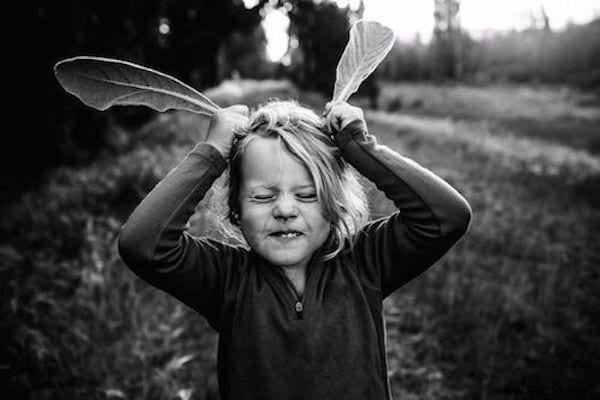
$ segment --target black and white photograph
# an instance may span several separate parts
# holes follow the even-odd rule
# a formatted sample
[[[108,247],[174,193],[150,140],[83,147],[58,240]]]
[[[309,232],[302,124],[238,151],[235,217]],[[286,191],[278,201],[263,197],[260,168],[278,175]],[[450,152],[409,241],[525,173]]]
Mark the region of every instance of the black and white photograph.
[[[600,3],[596,0],[69,0],[32,1],[24,21],[8,10],[10,41],[19,51],[6,50],[6,64],[19,71],[4,74],[6,86],[19,88],[5,94],[5,120],[0,169],[0,399],[9,400],[443,400],[600,399]]]

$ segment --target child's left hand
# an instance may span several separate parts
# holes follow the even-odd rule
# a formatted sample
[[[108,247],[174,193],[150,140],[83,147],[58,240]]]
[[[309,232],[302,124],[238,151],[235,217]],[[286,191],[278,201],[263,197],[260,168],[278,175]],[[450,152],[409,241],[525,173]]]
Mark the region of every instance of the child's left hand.
[[[352,122],[359,120],[366,124],[364,117],[364,113],[362,109],[357,107],[352,106],[345,102],[329,102],[325,107],[324,114],[326,125],[330,133],[334,135],[338,133]]]

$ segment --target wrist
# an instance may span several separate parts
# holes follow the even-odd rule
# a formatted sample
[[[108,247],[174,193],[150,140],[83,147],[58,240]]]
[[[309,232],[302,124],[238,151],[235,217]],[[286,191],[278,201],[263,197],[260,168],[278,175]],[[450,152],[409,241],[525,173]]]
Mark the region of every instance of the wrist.
[[[223,144],[218,142],[209,140],[206,143],[212,146],[226,159],[228,158],[230,149],[229,146]]]

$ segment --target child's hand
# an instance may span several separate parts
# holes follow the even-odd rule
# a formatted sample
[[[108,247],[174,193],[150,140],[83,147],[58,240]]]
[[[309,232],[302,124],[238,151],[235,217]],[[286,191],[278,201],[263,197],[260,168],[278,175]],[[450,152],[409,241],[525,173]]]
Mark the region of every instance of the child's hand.
[[[246,124],[248,121],[249,108],[244,105],[235,105],[216,111],[212,117],[208,130],[206,142],[212,145],[226,158],[229,156],[235,129]]]
[[[359,120],[366,124],[364,118],[364,114],[361,108],[352,106],[345,102],[328,102],[325,108],[324,113],[327,128],[331,134],[335,135],[352,122]]]

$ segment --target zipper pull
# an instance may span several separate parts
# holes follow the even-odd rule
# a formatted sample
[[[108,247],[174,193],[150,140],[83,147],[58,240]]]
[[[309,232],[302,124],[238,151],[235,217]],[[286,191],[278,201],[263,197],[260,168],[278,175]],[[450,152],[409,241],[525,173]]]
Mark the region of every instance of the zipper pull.
[[[301,318],[303,317],[303,305],[301,301],[297,301],[295,305],[295,309],[298,317]]]

